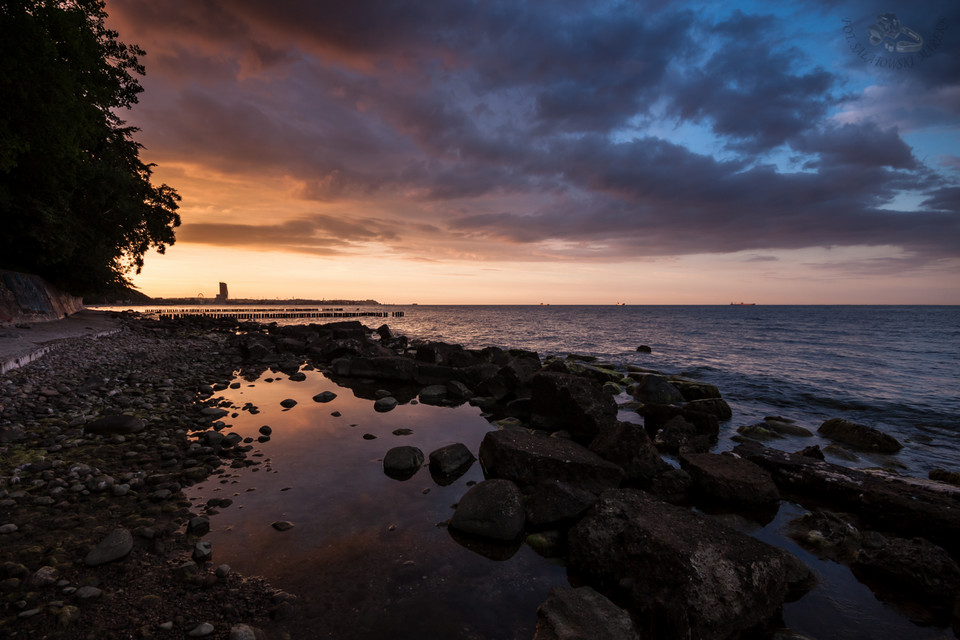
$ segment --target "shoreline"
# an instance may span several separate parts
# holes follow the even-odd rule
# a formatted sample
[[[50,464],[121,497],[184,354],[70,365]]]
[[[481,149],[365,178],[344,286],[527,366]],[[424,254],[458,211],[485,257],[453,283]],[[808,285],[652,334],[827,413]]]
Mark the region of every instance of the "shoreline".
[[[674,525],[666,532],[649,531],[673,546],[689,530],[689,544],[727,538],[734,549],[749,539],[689,510],[691,505],[766,511],[781,499],[844,510],[841,522],[856,523],[858,553],[878,555],[877,566],[909,547],[900,536],[936,534],[935,541],[956,554],[960,523],[954,506],[960,490],[918,479],[882,477],[825,463],[813,456],[742,445],[734,456],[709,453],[725,403],[716,388],[684,378],[669,379],[645,368],[620,373],[582,356],[542,360],[536,352],[409,341],[384,326],[375,331],[356,322],[281,326],[205,318],[163,322],[119,314],[122,331],[99,339],[74,338],[38,361],[0,376],[0,504],[6,511],[0,526],[0,595],[4,606],[0,629],[14,637],[87,638],[106,628],[116,638],[233,637],[290,638],[298,615],[295,596],[276,591],[260,578],[239,576],[206,557],[203,542],[215,504],[192,513],[182,488],[214,477],[225,468],[260,464],[242,442],[213,437],[229,414],[215,393],[228,387],[238,370],[246,375],[271,369],[293,376],[305,363],[351,389],[363,379],[386,389],[415,388],[399,402],[469,403],[480,408],[492,425],[478,453],[489,480],[500,491],[508,484],[522,489],[519,533],[513,528],[503,539],[541,537],[540,545],[618,603],[607,622],[622,621],[624,601],[634,619],[660,620],[660,605],[617,587],[634,579],[616,574],[636,558],[597,555],[592,549],[610,533],[599,507],[628,515],[637,527],[636,512],[649,509]],[[731,614],[725,619],[731,630],[765,623],[781,597],[803,586],[808,577],[787,554],[754,545],[756,554],[780,581],[752,597],[765,614],[746,623]],[[120,528],[133,543],[119,560],[90,567],[87,555]],[[628,382],[645,425],[618,422],[611,389]],[[945,552],[938,546],[944,566],[930,569],[952,595],[960,592]],[[926,571],[924,557],[903,561],[892,581]],[[98,417],[121,414],[133,416],[94,436]],[[552,515],[522,516],[523,505],[539,501]],[[657,563],[688,562],[692,554],[688,546]],[[664,450],[677,454],[683,469],[672,469],[658,457]],[[938,604],[937,625],[951,619],[948,603]],[[667,574],[658,578],[667,594],[680,589]],[[231,635],[237,625],[249,625],[253,636]],[[573,495],[578,505],[572,513],[565,501]],[[852,545],[849,538],[822,544]],[[753,503],[762,488],[768,499]],[[730,596],[717,587],[718,602]]]
[[[268,630],[270,639],[288,637],[276,619],[289,614],[291,597],[273,589],[261,578],[240,576],[213,561],[190,565],[196,544],[202,539],[202,524],[190,530],[190,505],[180,488],[215,475],[223,464],[245,459],[241,450],[215,452],[191,445],[187,432],[211,426],[200,402],[208,388],[231,379],[236,364],[223,347],[225,339],[214,322],[167,325],[120,315],[115,332],[61,339],[39,359],[0,375],[0,503],[3,507],[0,564],[0,633],[19,638],[149,638],[184,637],[204,624],[213,625],[213,631],[200,637],[228,638],[235,624]],[[92,566],[87,555],[116,531],[122,531],[128,548],[120,559]],[[88,433],[97,418],[122,414],[136,416],[95,434]]]

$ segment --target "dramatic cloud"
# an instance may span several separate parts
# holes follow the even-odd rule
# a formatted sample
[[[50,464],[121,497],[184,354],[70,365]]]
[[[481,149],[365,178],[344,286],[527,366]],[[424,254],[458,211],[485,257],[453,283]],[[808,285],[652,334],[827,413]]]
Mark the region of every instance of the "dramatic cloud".
[[[875,45],[870,51],[866,29],[879,12],[872,2],[857,0],[844,5],[800,0],[764,10],[688,3],[330,2],[207,0],[193,2],[110,0],[107,7],[122,38],[147,48],[146,94],[128,119],[141,128],[148,158],[220,180],[286,180],[286,201],[268,221],[211,199],[185,216],[180,242],[331,255],[374,244],[404,259],[500,260],[521,248],[529,259],[610,261],[662,256],[759,251],[747,261],[777,263],[774,251],[812,247],[894,246],[915,264],[960,257],[957,157],[960,114],[960,11],[953,2],[891,8],[925,36],[926,49],[909,59]]]

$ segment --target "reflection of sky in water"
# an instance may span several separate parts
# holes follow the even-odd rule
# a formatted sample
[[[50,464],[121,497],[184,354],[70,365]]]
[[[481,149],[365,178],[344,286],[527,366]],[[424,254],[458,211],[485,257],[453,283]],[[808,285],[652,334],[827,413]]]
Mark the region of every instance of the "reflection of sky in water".
[[[479,463],[446,488],[435,484],[425,466],[412,478],[400,483],[382,472],[381,458],[392,446],[417,445],[425,455],[444,445],[462,441],[475,455],[490,424],[472,407],[442,408],[404,403],[389,413],[375,413],[372,401],[358,397],[316,372],[307,372],[307,381],[293,382],[268,370],[257,382],[221,392],[238,409],[250,401],[261,410],[256,416],[242,410],[224,431],[256,438],[261,425],[272,427],[271,441],[256,445],[247,458],[264,462],[242,470],[224,467],[224,477],[215,476],[186,491],[198,508],[210,497],[231,497],[235,503],[212,518],[209,539],[213,544],[215,563],[225,562],[246,575],[262,575],[275,586],[296,594],[309,621],[303,637],[357,637],[386,633],[392,638],[410,637],[531,638],[538,608],[552,586],[566,584],[566,570],[545,560],[523,545],[507,562],[497,562],[460,546],[439,523],[453,515],[451,507],[467,490],[466,482],[484,479]],[[331,403],[316,403],[311,398],[325,389],[338,394]],[[276,520],[290,520],[296,527],[280,533],[270,526]],[[279,403],[289,397],[299,402],[287,411]],[[412,435],[396,436],[391,433],[398,428],[412,429]],[[365,441],[365,433],[378,436]]]

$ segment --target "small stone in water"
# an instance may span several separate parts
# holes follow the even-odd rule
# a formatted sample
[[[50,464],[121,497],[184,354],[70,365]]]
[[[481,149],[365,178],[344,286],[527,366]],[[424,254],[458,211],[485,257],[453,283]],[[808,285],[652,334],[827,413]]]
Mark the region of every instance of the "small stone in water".
[[[285,399],[279,404],[285,408],[291,408],[295,406],[296,406],[297,402],[296,400],[288,398],[289,399]]]
[[[274,521],[271,526],[275,529],[279,531],[286,531],[292,529],[294,526],[292,522],[286,521]]]

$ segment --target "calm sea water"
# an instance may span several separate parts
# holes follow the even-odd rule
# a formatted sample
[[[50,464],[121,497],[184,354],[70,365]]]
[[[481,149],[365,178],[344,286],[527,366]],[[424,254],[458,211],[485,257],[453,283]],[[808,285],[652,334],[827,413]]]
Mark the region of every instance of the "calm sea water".
[[[716,384],[735,413],[723,432],[719,449],[729,448],[736,428],[774,414],[789,418],[813,431],[828,418],[841,417],[875,427],[900,439],[906,447],[895,459],[864,457],[857,462],[834,460],[855,466],[898,465],[921,475],[938,466],[960,471],[960,306],[413,306],[383,308],[405,311],[404,318],[364,319],[372,327],[384,322],[407,336],[458,343],[469,347],[498,346],[531,349],[543,355],[573,353],[592,355],[619,365],[636,364],[669,373],[678,373]],[[813,441],[790,439],[769,444],[786,449],[822,442],[816,437]],[[637,353],[637,345],[650,345],[652,354]]]
[[[476,453],[490,425],[473,406],[446,408],[406,402],[385,415],[372,410],[372,389],[344,389],[316,370],[306,369],[304,382],[269,370],[254,376],[237,374],[238,388],[222,391],[221,404],[235,408],[227,429],[255,440],[263,424],[273,428],[270,441],[255,444],[254,467],[230,469],[186,491],[198,510],[211,497],[230,497],[235,503],[214,517],[210,534],[216,562],[226,562],[245,574],[264,576],[276,586],[298,594],[304,618],[295,630],[294,638],[409,638],[530,639],[536,628],[536,609],[553,586],[569,584],[565,568],[521,545],[492,554],[455,539],[443,525],[470,484],[484,479],[479,463],[451,485],[436,483],[425,468],[403,483],[383,475],[381,457],[393,446],[414,445],[426,452],[459,441]],[[411,338],[448,341],[470,347],[499,346],[532,349],[543,355],[575,353],[695,377],[717,385],[735,413],[722,427],[718,450],[732,447],[737,425],[753,423],[770,414],[788,417],[813,431],[827,418],[842,417],[876,427],[897,437],[906,445],[900,454],[833,461],[853,466],[888,466],[919,477],[936,467],[960,470],[960,307],[655,306],[629,307],[567,306],[409,306],[378,309],[405,312],[404,318],[361,318],[372,328],[384,323]],[[844,566],[813,556],[785,535],[786,524],[805,510],[785,500],[773,521],[757,522],[731,514],[712,515],[749,534],[793,552],[818,574],[818,586],[782,611],[786,626],[813,639],[918,639],[956,637],[950,626],[917,619],[915,612],[878,597]],[[778,440],[768,444],[792,451],[814,443],[829,444],[815,437]],[[320,391],[334,391],[336,399],[323,405],[310,399]],[[289,520],[295,528],[279,533],[269,525],[276,520]],[[299,403],[290,410],[280,404],[288,397]],[[651,354],[636,352],[640,344],[651,346]],[[257,405],[257,414],[242,408]]]

